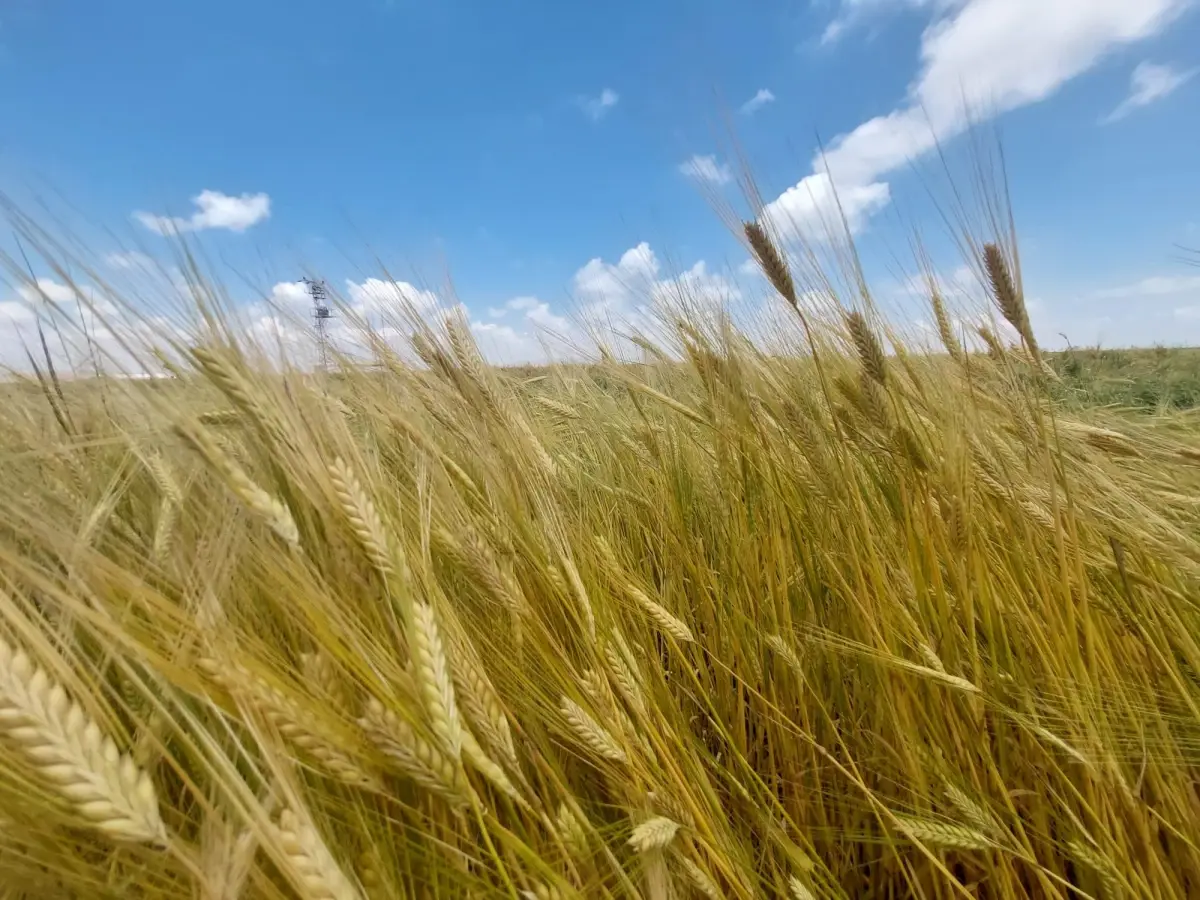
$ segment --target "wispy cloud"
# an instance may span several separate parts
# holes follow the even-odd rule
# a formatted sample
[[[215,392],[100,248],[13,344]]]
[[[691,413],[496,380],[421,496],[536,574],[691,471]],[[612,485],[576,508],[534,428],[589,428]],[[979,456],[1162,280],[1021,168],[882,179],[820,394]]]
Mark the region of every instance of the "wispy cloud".
[[[726,164],[719,163],[714,155],[694,155],[679,166],[679,171],[690,178],[716,185],[724,185],[732,180],[732,173],[730,167]]]
[[[827,25],[821,37],[821,45],[829,45],[835,43],[847,34],[854,26],[877,17],[905,10],[932,8],[939,11],[962,4],[966,0],[841,0],[839,15]]]
[[[224,229],[240,233],[270,216],[270,197],[265,193],[245,193],[239,196],[230,196],[218,191],[205,190],[191,199],[198,210],[189,218],[156,215],[138,210],[132,216],[146,228],[159,234],[167,235],[184,232],[211,229]]]
[[[741,113],[745,115],[752,115],[766,105],[775,101],[776,97],[769,89],[763,88],[757,91],[755,95],[745,102],[740,109]]]
[[[922,65],[904,103],[888,113],[865,122],[834,141],[827,152],[814,157],[811,173],[765,208],[766,216],[786,231],[812,232],[837,214],[831,179],[848,215],[861,221],[888,203],[889,187],[883,176],[931,151],[935,146],[963,133],[969,124],[1046,99],[1071,80],[1092,68],[1112,50],[1156,35],[1193,4],[1191,0],[1054,0],[1054,14],[1046,14],[1047,0],[931,0],[927,3],[894,0],[895,4],[934,8],[936,20],[922,35],[919,57]]]
[[[1155,64],[1147,61],[1140,64],[1133,70],[1130,81],[1130,93],[1114,110],[1102,119],[1102,123],[1107,124],[1121,120],[1134,111],[1167,97],[1194,77],[1200,69],[1181,70],[1168,65]]]
[[[594,121],[599,121],[618,103],[620,98],[617,92],[609,88],[604,88],[598,96],[580,98],[579,104],[587,116]]]

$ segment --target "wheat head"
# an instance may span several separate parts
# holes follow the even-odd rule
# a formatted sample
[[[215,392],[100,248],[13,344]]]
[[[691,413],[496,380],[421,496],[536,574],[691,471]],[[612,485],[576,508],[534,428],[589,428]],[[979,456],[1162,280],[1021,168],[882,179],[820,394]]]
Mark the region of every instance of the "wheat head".
[[[364,900],[358,888],[343,872],[315,828],[294,811],[287,809],[280,814],[277,825],[273,827],[274,836],[284,853],[285,871],[296,890],[304,900]]]
[[[673,841],[680,828],[679,823],[665,817],[660,816],[649,819],[635,827],[628,841],[629,845],[638,853],[644,853],[664,849]]]
[[[83,822],[113,838],[142,843],[162,844],[166,839],[153,782],[128,755],[121,754],[115,744],[74,700],[22,651],[0,639],[0,735],[23,755],[38,775],[64,798]]]

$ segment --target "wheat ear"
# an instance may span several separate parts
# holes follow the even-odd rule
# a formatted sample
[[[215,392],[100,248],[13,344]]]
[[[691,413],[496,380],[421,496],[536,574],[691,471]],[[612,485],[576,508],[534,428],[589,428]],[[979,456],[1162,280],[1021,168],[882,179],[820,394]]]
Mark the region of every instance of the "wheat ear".
[[[244,415],[267,440],[286,446],[290,443],[278,420],[254,396],[244,378],[227,359],[205,347],[195,347],[191,352],[203,372]]]
[[[20,750],[40,777],[55,788],[87,824],[116,839],[162,844],[166,839],[153,783],[128,755],[121,754],[115,744],[74,700],[22,651],[0,639],[0,735]]]
[[[622,656],[618,649],[606,643],[604,650],[604,654],[609,673],[621,696],[632,709],[639,712],[644,712],[644,703],[641,687],[633,670]]]
[[[413,606],[412,621],[411,652],[420,693],[430,718],[430,729],[444,751],[457,761],[461,755],[462,731],[450,669],[432,605],[417,601]]]
[[[592,605],[577,569],[572,560],[563,552],[560,556],[561,568],[574,595],[584,619],[588,631],[588,635],[594,642],[597,636],[595,615]]]
[[[437,525],[431,533],[436,549],[455,566],[471,577],[473,581],[483,592],[502,605],[513,611],[520,612],[525,606],[519,587],[501,570],[492,553],[480,537],[468,529],[462,540],[443,527]]]
[[[993,841],[985,835],[963,826],[940,821],[904,816],[896,816],[900,830],[911,839],[936,846],[953,849],[976,851],[992,849],[995,845]]]
[[[983,250],[984,264],[997,305],[1004,316],[1025,341],[1028,349],[1036,360],[1040,360],[1040,355],[1032,330],[1023,298],[1017,288],[1007,261],[998,245],[991,243],[986,243]]]
[[[680,860],[681,867],[688,878],[699,893],[709,900],[722,900],[722,895],[720,889],[714,879],[695,862],[689,858],[685,857]]]
[[[864,370],[869,377],[880,385],[886,384],[886,368],[883,350],[876,335],[860,312],[854,310],[846,314],[846,323]]]
[[[377,699],[371,698],[359,724],[379,749],[395,763],[398,769],[424,788],[457,806],[467,803],[471,795],[470,786],[466,783],[461,766],[429,742],[418,736],[410,725],[388,710]]]
[[[190,445],[218,472],[231,490],[249,509],[261,517],[274,532],[294,549],[299,549],[299,531],[291,512],[286,505],[255,483],[237,463],[223,450],[219,447],[208,432],[201,428],[179,427],[177,432]]]
[[[495,787],[519,805],[528,809],[529,805],[503,769],[489,757],[469,730],[463,729],[463,754],[466,760]]]
[[[788,883],[789,889],[792,896],[793,900],[816,900],[816,896],[807,885],[796,876],[790,876]]]
[[[564,696],[560,702],[560,709],[572,733],[589,749],[602,758],[617,762],[627,762],[627,756],[611,735],[599,725],[575,702]]]
[[[1112,862],[1099,852],[1076,838],[1067,842],[1067,848],[1073,859],[1094,871],[1103,889],[1105,898],[1118,898],[1122,896],[1121,886],[1116,873],[1116,869]]]
[[[341,458],[337,458],[328,468],[334,490],[340,505],[365,553],[379,572],[386,577],[393,573],[392,543],[374,504],[351,469]]]
[[[246,828],[239,835],[232,825],[217,814],[213,813],[206,816],[201,827],[200,838],[201,900],[239,900],[251,871],[258,844],[254,830]]]
[[[658,816],[650,819],[635,827],[628,841],[629,845],[638,853],[644,853],[664,849],[673,841],[680,827],[679,823],[665,817]]]
[[[798,308],[798,300],[792,276],[782,256],[762,225],[756,221],[744,222],[743,230],[751,250],[763,273],[774,288],[793,308]]]
[[[572,407],[567,404],[548,396],[537,395],[532,398],[539,404],[555,413],[564,419],[571,420],[577,420],[581,418],[578,412]]]
[[[304,900],[363,900],[361,892],[343,872],[315,828],[294,811],[289,809],[280,814],[278,824],[274,829],[274,836],[284,853],[285,871],[296,890]]]
[[[635,601],[660,628],[681,642],[693,642],[694,638],[688,626],[639,589],[631,584],[627,584],[623,586],[628,596]]]
[[[554,830],[570,855],[577,860],[582,860],[587,854],[589,846],[588,831],[578,815],[565,802],[559,805],[554,823]]]
[[[215,681],[237,698],[249,703],[269,721],[285,739],[298,748],[305,751],[331,775],[349,785],[375,790],[380,790],[378,779],[365,771],[341,748],[322,736],[325,727],[319,720],[273,685],[241,665],[225,667],[213,660],[200,660],[200,667]]]
[[[517,765],[517,755],[510,728],[503,706],[477,654],[465,634],[456,634],[451,640],[451,668],[458,698],[475,728],[495,750],[500,752],[508,762]]]
[[[991,811],[969,797],[963,790],[952,784],[946,783],[946,794],[952,804],[970,825],[979,832],[991,838],[997,838],[1003,835],[1003,828]]]
[[[155,559],[161,561],[169,555],[174,542],[175,528],[178,521],[178,504],[170,496],[163,496],[160,502],[159,512],[152,543],[152,553]]]
[[[961,362],[963,358],[963,348],[954,332],[953,325],[940,292],[934,289],[931,294],[931,303],[937,328],[941,342],[949,355],[957,362]]]

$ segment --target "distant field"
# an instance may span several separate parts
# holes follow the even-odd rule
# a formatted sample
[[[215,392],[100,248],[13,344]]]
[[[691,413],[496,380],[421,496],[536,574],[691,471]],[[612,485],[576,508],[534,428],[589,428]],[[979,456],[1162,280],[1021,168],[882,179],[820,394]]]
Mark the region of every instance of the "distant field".
[[[1058,397],[1070,404],[1092,406],[1111,406],[1150,412],[1194,409],[1200,405],[1200,348],[1172,348],[1159,347],[1143,349],[1077,349],[1046,355],[1050,364],[1062,378],[1062,383],[1056,391]]]

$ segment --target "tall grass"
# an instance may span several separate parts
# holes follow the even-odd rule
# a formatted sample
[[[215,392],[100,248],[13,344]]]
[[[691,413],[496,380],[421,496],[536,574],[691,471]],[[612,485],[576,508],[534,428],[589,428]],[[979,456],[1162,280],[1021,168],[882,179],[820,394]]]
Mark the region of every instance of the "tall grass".
[[[794,354],[767,353],[724,319],[670,321],[676,354],[552,367],[528,381],[486,366],[459,321],[413,331],[414,366],[379,342],[374,367],[344,363],[331,377],[286,367],[270,370],[214,316],[179,347],[178,379],[153,385],[99,379],[6,385],[0,435],[0,887],[8,896],[177,898],[590,897],[1189,897],[1200,891],[1199,474],[1196,432],[1060,411],[1027,316],[1011,254],[990,244],[978,256],[1017,343],[965,341],[935,291],[929,300],[946,352],[904,347],[871,306],[807,305],[771,236],[751,227],[749,246],[803,329]]]

